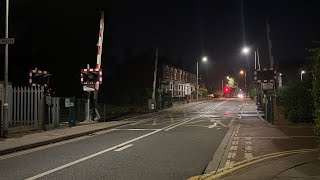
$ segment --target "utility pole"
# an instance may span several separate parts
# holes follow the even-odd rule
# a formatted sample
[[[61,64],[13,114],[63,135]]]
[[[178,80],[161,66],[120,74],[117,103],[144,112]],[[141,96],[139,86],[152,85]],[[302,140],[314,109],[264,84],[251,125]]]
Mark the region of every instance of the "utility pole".
[[[266,31],[267,35],[268,47],[270,63],[270,68],[274,68],[274,62],[271,49],[272,49],[272,43],[270,37],[270,28],[269,19],[267,19],[266,22]],[[276,101],[276,82],[273,83],[274,96],[271,96],[272,109],[273,113],[272,124],[276,124],[274,123],[278,120],[276,120],[276,107],[275,109]]]
[[[198,60],[196,64],[197,68],[197,73],[196,86],[196,99],[198,102],[198,88],[199,90],[198,82],[198,78],[199,80],[198,75]]]
[[[267,35],[268,47],[269,56],[270,64],[270,68],[273,68],[274,67],[274,63],[272,53],[271,51],[272,47],[272,43],[270,37],[270,26],[268,18],[266,21],[266,31]]]
[[[221,90],[223,93],[223,86],[224,82],[223,84],[223,79],[222,77],[221,86]]]
[[[154,77],[153,84],[153,88],[152,99],[156,100],[155,99],[155,95],[156,83],[157,70],[158,56],[158,48],[156,48],[155,61]]]
[[[8,133],[8,121],[9,123],[8,114],[8,110],[9,106],[8,101],[8,52],[9,44],[6,44],[5,47],[5,58],[4,77],[4,81],[5,79],[4,86],[5,86],[4,93],[3,114],[4,112],[3,121],[3,126],[1,129],[1,136],[2,136],[6,137]],[[9,38],[9,31],[8,26],[9,26],[8,22],[9,18],[9,0],[6,0],[6,6],[5,25],[5,38]]]

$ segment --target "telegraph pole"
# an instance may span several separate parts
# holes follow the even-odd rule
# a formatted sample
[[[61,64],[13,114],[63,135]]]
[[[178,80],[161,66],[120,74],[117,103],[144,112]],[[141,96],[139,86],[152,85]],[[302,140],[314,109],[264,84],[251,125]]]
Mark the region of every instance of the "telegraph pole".
[[[9,106],[8,101],[8,52],[9,44],[6,44],[5,47],[5,58],[4,77],[4,87],[5,85],[4,94],[3,113],[3,126],[1,130],[1,134],[2,136],[6,137],[8,133],[8,125],[9,121],[8,117],[8,110]],[[8,21],[9,19],[9,0],[6,0],[6,5],[5,24],[5,38],[8,39],[9,37]]]
[[[155,95],[156,83],[157,70],[158,58],[158,48],[156,49],[155,60],[155,66],[154,73],[153,88],[152,99],[156,100],[155,99]]]
[[[269,56],[270,64],[270,68],[274,68],[274,62],[271,49],[272,49],[272,43],[270,37],[270,28],[269,19],[267,19],[266,22],[266,29],[268,45]],[[271,96],[272,109],[273,113],[272,124],[275,124],[276,120],[277,122],[276,115],[276,107],[275,109],[276,103],[276,83],[278,82],[274,81],[273,86],[274,96]]]
[[[270,64],[270,68],[274,68],[274,62],[271,50],[272,48],[272,43],[270,37],[270,28],[269,19],[267,19],[266,22],[266,31],[267,35],[268,47],[269,56]]]

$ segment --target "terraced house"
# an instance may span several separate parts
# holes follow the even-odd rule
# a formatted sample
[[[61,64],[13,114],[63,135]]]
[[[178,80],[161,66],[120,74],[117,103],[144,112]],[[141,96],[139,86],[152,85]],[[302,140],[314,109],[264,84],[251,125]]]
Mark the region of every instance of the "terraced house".
[[[165,63],[161,65],[160,79],[161,83],[161,84],[160,88],[163,93],[171,94],[171,96],[175,98],[176,97],[190,99],[192,98],[192,92],[196,90],[196,74],[191,73],[181,68],[179,68]]]

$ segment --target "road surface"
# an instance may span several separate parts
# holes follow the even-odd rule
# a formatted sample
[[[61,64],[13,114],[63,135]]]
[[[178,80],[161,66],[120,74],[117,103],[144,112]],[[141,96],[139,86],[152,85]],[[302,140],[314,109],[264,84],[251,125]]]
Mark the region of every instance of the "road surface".
[[[175,107],[159,112],[136,118],[134,123],[113,129],[103,131],[90,135],[71,140],[68,142],[62,142],[43,147],[12,155],[0,156],[0,179],[78,179],[182,179],[186,179],[192,176],[202,174],[225,136],[238,112],[238,106],[244,103],[239,99],[215,99],[181,109]]]

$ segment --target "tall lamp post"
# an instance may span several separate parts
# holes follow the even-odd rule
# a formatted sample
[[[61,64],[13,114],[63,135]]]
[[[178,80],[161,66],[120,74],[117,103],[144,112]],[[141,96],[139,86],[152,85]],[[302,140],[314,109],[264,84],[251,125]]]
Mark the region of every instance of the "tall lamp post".
[[[247,89],[246,75],[246,72],[242,70],[241,69],[240,74],[243,75],[244,73],[245,83],[245,87],[246,93],[249,93],[248,92]],[[246,95],[247,96],[249,94],[247,94]]]
[[[221,86],[221,90],[223,93],[224,87],[224,77],[222,77]],[[226,76],[226,79],[229,80],[229,76]]]
[[[257,69],[257,63],[258,65],[258,69],[260,69],[260,61],[258,48],[257,50],[253,50],[253,51],[255,55],[255,69]],[[242,49],[242,53],[246,55],[248,55],[250,53],[251,49],[249,47],[245,47]]]
[[[302,82],[303,76],[304,73],[305,75],[305,71],[303,69],[300,74],[301,78],[301,82]]]
[[[255,70],[257,69],[257,65],[258,65],[258,69],[261,69],[260,64],[260,60],[258,48],[255,50],[253,50],[254,54],[255,54],[254,62],[255,60]],[[243,47],[242,52],[243,54],[248,55],[252,50],[248,47]],[[257,96],[256,103],[258,106],[258,98],[259,98],[257,94],[257,88],[255,88],[256,96]],[[262,82],[260,85],[261,93],[262,91]],[[246,77],[246,74],[245,75]]]
[[[198,92],[199,86],[198,82],[199,76],[198,78],[199,70],[199,62],[198,60],[196,64],[197,68],[197,72],[196,87],[196,99],[198,102]],[[207,58],[205,55],[202,59],[202,62],[207,62]]]

